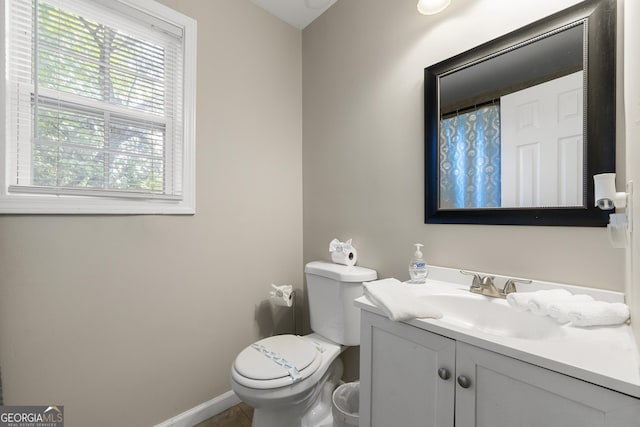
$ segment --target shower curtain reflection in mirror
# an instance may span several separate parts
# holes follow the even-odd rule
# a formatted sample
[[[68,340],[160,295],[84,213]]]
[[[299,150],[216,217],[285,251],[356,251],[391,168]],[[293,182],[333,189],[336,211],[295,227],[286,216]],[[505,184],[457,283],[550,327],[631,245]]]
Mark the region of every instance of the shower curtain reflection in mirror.
[[[491,104],[466,112],[440,119],[439,168],[440,188],[439,209],[478,208],[493,208],[501,206],[500,161],[500,105]]]

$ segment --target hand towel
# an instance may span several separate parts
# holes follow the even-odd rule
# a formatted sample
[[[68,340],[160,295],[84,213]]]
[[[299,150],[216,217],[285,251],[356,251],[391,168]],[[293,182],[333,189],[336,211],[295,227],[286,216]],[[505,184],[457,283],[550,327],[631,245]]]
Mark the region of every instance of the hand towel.
[[[532,297],[528,305],[529,310],[534,314],[540,316],[544,316],[549,315],[549,308],[551,304],[560,302],[561,301],[569,301],[575,296],[563,289],[556,289],[558,290],[544,291],[539,291],[534,295]]]
[[[568,315],[569,311],[572,307],[576,307],[576,304],[585,302],[594,301],[594,298],[588,295],[582,294],[577,295],[573,295],[568,298],[562,298],[557,301],[551,302],[548,306],[548,315],[555,319],[560,323],[566,323],[570,321]]]
[[[572,304],[567,308],[569,321],[570,320],[573,326],[578,326],[582,327],[591,326],[603,326],[618,325],[628,321],[630,314],[629,307],[623,303],[612,303],[600,301],[585,302]]]
[[[535,307],[538,307],[546,301],[551,302],[561,298],[571,296],[571,293],[564,289],[554,289],[550,290],[543,290],[531,292],[514,292],[507,295],[506,299],[510,306],[519,311],[524,311],[529,310]],[[531,304],[534,298],[536,298],[535,304]]]
[[[389,319],[396,321],[408,320],[418,318],[442,318],[442,312],[428,303],[428,295],[417,295],[411,285],[402,284],[399,280],[392,278],[369,282],[364,282],[364,295],[368,297],[372,302],[382,309]]]

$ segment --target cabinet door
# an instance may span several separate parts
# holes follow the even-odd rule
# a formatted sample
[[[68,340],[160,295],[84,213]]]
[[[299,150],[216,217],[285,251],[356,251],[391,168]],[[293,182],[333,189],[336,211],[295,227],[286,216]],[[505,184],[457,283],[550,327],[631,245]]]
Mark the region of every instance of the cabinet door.
[[[640,426],[640,400],[570,377],[463,343],[457,343],[456,359],[457,377],[464,376],[470,380],[470,384],[466,389],[457,384],[456,395],[456,427],[623,427]]]
[[[391,321],[383,317],[362,310],[361,325],[361,358],[360,375],[361,381],[360,404],[360,427],[454,427],[454,416],[455,341],[405,324]],[[441,379],[438,373],[438,369],[446,369],[449,375],[448,379]]]

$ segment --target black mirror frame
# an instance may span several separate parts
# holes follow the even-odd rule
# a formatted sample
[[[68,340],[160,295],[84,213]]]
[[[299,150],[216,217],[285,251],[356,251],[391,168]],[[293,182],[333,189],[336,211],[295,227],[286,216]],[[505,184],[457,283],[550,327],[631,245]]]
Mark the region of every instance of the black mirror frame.
[[[586,0],[581,3],[537,21],[522,28],[429,67],[424,70],[425,122],[425,223],[518,225],[561,226],[607,226],[610,211],[603,211],[594,206],[593,175],[608,172],[615,172],[616,96],[616,0]],[[584,207],[455,209],[457,210],[438,209],[439,189],[438,173],[439,169],[438,146],[439,113],[437,80],[439,75],[478,60],[569,24],[583,19],[587,24],[588,36],[587,42],[586,141],[586,202]]]

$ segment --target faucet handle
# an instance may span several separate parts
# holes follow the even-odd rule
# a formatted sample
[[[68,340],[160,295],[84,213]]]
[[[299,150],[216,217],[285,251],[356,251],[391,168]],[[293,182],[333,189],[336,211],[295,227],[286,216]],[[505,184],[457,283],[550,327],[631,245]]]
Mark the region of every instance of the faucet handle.
[[[529,279],[515,279],[509,278],[506,282],[503,289],[503,294],[507,294],[512,293],[517,291],[516,284],[517,283],[522,283],[527,284],[533,282]]]
[[[469,275],[473,276],[473,279],[471,287],[480,287],[483,280],[481,276],[477,273],[463,270],[460,270],[460,273],[465,275]]]

